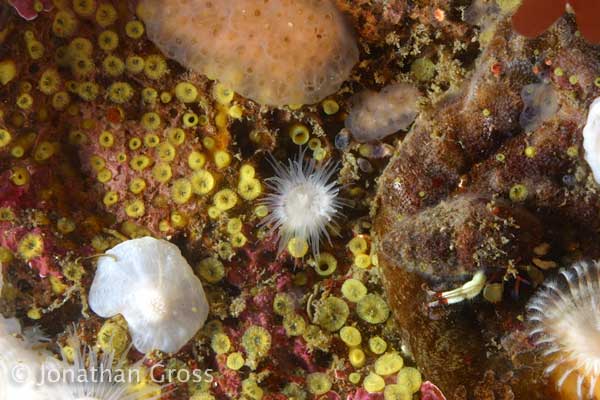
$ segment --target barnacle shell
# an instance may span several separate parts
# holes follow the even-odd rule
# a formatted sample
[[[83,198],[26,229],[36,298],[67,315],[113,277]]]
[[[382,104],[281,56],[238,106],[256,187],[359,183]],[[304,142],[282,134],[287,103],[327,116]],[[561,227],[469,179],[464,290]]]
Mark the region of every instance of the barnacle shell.
[[[96,275],[90,291],[89,303],[93,311],[105,319],[121,313],[128,323],[134,346],[140,351],[145,353],[157,349],[167,352],[177,352],[201,328],[207,317],[209,307],[200,280],[194,275],[193,271],[176,246],[170,242],[149,237],[144,237],[123,242],[106,252],[106,256],[99,260]]]

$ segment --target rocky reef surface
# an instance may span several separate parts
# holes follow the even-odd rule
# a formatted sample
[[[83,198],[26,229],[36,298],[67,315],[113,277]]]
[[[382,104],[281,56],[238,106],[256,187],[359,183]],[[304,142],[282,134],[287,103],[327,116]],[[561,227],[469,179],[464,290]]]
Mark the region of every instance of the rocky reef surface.
[[[233,88],[178,63],[148,39],[144,18],[160,18],[160,12],[144,13],[135,1],[84,0],[12,1],[0,2],[0,277],[2,322],[10,321],[11,340],[0,340],[28,353],[33,348],[63,362],[96,365],[85,358],[90,354],[140,368],[145,379],[127,387],[128,399],[330,399],[335,400],[547,398],[558,395],[543,373],[544,363],[528,336],[524,304],[537,287],[560,266],[582,257],[600,257],[597,185],[584,159],[581,133],[591,101],[600,94],[600,51],[578,34],[574,15],[567,13],[539,39],[528,39],[513,31],[509,17],[519,2],[504,0],[283,0],[261,13],[262,1],[201,1],[204,15],[235,15],[236,34],[206,39],[216,29],[196,29],[182,10],[196,1],[173,2],[171,14],[185,22],[186,36],[206,58],[216,54],[226,81],[239,84],[239,65],[231,65],[229,42],[248,47],[247,53],[260,58],[258,76],[245,58],[244,68],[264,105],[236,93]],[[128,324],[122,316],[100,318],[87,305],[99,258],[123,241],[149,236],[176,244],[202,284],[210,308],[206,323],[180,351],[140,353],[134,349]],[[285,42],[286,23],[275,22],[265,50],[253,32],[238,28],[281,17],[286,9],[315,10],[325,1],[338,26],[332,47],[348,48],[350,63],[315,104],[281,104],[282,82],[295,86],[293,99],[306,97],[301,88],[327,82],[318,72],[332,70],[316,41],[303,53],[304,35],[327,33],[327,15],[310,19],[316,26]],[[318,218],[309,218],[319,207],[272,214],[293,193],[295,205],[305,205],[311,189],[322,195]],[[311,231],[322,239],[312,250],[297,223],[316,222]],[[186,43],[175,42],[179,62],[206,61],[188,57]],[[259,82],[271,70],[280,87],[270,91]],[[366,104],[358,115],[359,132],[347,121],[357,105]],[[168,38],[177,40],[178,23],[168,24]],[[202,379],[185,379],[192,371],[202,371]],[[272,223],[290,227],[287,238]],[[309,65],[308,81],[296,75]],[[287,185],[310,181],[310,188]],[[333,66],[341,64],[334,50]],[[5,382],[0,375],[0,400]]]

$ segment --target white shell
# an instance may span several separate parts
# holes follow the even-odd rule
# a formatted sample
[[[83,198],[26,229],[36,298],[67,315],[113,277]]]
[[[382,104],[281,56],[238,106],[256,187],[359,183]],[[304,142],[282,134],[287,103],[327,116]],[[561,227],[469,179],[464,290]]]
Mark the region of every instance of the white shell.
[[[128,324],[134,346],[141,352],[146,353],[154,349],[166,352],[176,352],[188,342],[203,325],[208,315],[209,306],[200,281],[194,274],[192,269],[177,247],[170,242],[149,237],[145,237],[126,241],[107,251],[107,255],[99,259],[97,270],[89,295],[89,303],[92,310],[105,319],[121,313]]]
[[[590,107],[586,124],[583,130],[583,145],[585,152],[585,158],[593,173],[594,178],[597,183],[600,183],[600,98],[596,98]]]

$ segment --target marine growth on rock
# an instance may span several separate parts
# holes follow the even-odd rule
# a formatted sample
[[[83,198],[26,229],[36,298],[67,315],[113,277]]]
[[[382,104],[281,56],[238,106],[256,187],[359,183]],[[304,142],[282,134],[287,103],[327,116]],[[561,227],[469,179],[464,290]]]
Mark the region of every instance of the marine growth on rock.
[[[163,52],[183,65],[219,81],[239,93],[262,104],[275,105],[298,104],[312,104],[335,92],[348,77],[358,58],[358,48],[352,31],[332,0],[284,0],[280,1],[242,0],[208,1],[202,0],[180,1],[143,0],[140,5],[142,18],[146,24],[149,37]]]

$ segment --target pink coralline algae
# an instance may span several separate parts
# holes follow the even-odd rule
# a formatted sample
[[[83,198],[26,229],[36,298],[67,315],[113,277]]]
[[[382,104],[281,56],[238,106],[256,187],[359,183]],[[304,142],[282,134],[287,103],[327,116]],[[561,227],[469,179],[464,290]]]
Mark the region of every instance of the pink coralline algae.
[[[12,5],[20,16],[27,20],[32,20],[36,18],[40,12],[45,11],[49,11],[53,8],[53,4],[52,0],[9,0],[8,2]]]
[[[421,393],[421,400],[446,400],[446,398],[438,387],[429,381],[424,381],[420,389]]]

